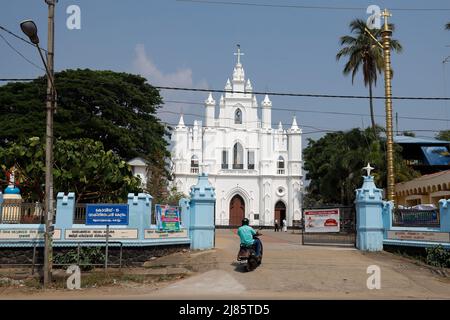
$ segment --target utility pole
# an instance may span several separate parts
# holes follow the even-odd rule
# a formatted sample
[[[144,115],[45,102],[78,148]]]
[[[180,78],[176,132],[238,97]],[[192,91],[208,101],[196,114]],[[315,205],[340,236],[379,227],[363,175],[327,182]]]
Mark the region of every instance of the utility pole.
[[[393,111],[392,102],[392,94],[391,79],[392,75],[391,68],[391,60],[390,51],[392,31],[389,27],[387,18],[392,16],[390,12],[386,9],[381,14],[384,19],[384,25],[381,33],[384,56],[385,101],[386,117],[386,127],[387,149],[387,197],[388,201],[395,201],[395,178],[394,173],[393,126],[393,119],[392,115]]]
[[[54,78],[54,23],[55,7],[57,0],[45,0],[48,6],[48,38],[47,63],[49,75],[47,75],[47,89],[46,110],[47,114],[46,129],[46,149],[45,172],[45,239],[44,262],[44,287],[48,287],[51,282],[53,256],[52,241],[54,209],[53,188],[53,118],[55,107],[56,96],[52,81]]]

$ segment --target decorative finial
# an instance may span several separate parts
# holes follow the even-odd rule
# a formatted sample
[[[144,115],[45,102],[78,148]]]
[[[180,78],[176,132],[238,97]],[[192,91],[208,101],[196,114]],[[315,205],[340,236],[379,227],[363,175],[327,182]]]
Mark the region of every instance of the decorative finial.
[[[237,53],[234,53],[234,55],[238,57],[237,64],[239,65],[241,64],[240,60],[240,56],[246,55],[243,53],[241,53],[240,45],[238,43],[237,45]]]
[[[370,166],[370,163],[368,163],[366,167],[363,168],[364,171],[365,169],[367,173],[367,177],[371,176],[370,172],[371,174],[371,172],[374,168]]]
[[[387,11],[389,10],[385,8],[381,14],[381,15],[384,19],[384,30],[389,30],[388,25],[388,18],[393,16],[392,15],[389,11]]]

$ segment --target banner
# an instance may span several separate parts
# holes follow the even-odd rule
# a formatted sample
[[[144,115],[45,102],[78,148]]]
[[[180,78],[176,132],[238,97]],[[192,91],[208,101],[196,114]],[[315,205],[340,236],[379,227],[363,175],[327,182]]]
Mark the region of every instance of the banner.
[[[159,230],[168,231],[180,231],[180,214],[179,207],[172,206],[166,205],[161,205],[157,204],[155,207],[155,210],[157,222],[157,226]]]
[[[319,209],[315,210],[304,210],[305,228],[305,232],[323,232],[321,233],[330,232],[340,232],[340,214],[339,209]]]

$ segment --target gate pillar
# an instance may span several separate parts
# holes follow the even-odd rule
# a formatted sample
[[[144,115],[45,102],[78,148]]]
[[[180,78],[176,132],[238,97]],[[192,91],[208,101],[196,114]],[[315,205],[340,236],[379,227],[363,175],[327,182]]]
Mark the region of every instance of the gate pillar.
[[[368,170],[368,175],[363,177],[364,181],[362,187],[356,190],[356,198],[355,202],[357,219],[356,232],[357,230],[356,246],[359,250],[368,251],[383,251],[383,231],[384,233],[382,214],[383,208],[382,189],[377,188],[374,182],[374,177],[370,175],[370,170]]]
[[[211,249],[214,247],[215,233],[215,204],[216,198],[214,188],[209,182],[207,174],[204,173],[199,175],[197,184],[191,188],[190,196],[189,229],[189,235],[191,239],[191,249]]]

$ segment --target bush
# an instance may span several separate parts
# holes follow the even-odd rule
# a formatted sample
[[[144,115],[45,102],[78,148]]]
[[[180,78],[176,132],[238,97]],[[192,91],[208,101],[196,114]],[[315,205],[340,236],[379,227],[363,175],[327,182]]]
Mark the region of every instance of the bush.
[[[440,245],[435,247],[426,249],[427,255],[427,263],[433,266],[440,267],[450,268],[450,251],[444,248]]]
[[[92,270],[94,268],[94,264],[104,264],[105,260],[105,255],[103,249],[100,247],[80,247],[79,262],[78,259],[78,249],[72,249],[65,253],[59,253],[55,255],[54,260],[54,264],[66,265],[75,264],[79,264],[81,270],[86,271]]]

